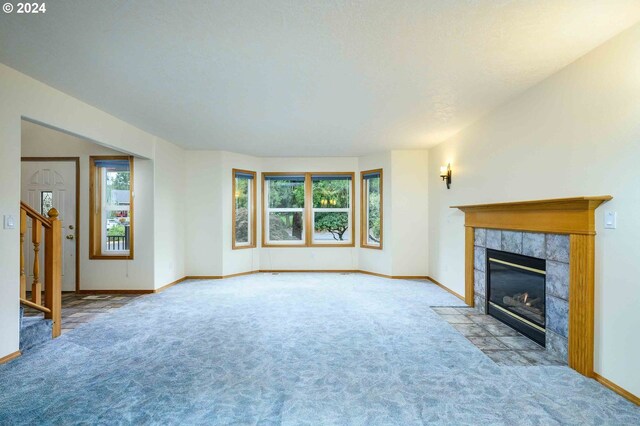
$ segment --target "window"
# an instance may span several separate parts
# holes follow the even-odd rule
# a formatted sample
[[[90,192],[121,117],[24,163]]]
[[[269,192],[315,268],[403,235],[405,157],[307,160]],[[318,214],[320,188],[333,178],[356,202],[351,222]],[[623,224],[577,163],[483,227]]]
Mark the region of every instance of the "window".
[[[362,198],[361,209],[361,247],[376,249],[382,249],[383,235],[383,174],[382,169],[361,172],[361,194]]]
[[[263,246],[284,247],[321,246],[354,246],[353,209],[354,190],[353,185],[353,173],[263,173]]]
[[[270,174],[263,174],[263,197],[265,205],[265,211],[263,217],[263,245],[275,245],[286,246],[306,244],[305,227],[305,174]]]
[[[255,181],[256,173],[251,171],[232,169],[233,191],[232,215],[234,225],[232,229],[232,249],[255,248],[256,232],[255,210],[256,198],[256,185]]]
[[[45,217],[48,217],[48,213],[51,208],[53,208],[53,192],[51,191],[42,191],[41,194],[41,204],[40,202],[41,208],[41,215]]]
[[[352,204],[353,188],[353,174],[312,174],[312,214],[313,234],[312,241],[313,245],[328,244],[353,245]]]
[[[133,259],[133,157],[119,157],[90,157],[90,258],[117,259]]]

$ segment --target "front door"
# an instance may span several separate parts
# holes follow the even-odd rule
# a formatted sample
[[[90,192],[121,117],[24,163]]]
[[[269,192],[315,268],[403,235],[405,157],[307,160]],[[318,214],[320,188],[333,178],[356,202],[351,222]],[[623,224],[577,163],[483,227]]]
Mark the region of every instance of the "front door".
[[[58,210],[62,228],[62,291],[76,291],[76,233],[77,229],[76,206],[76,161],[22,161],[21,200],[46,217],[49,210],[54,207]],[[25,270],[27,277],[27,290],[33,281],[33,266],[34,256],[31,232],[31,221],[27,221],[28,227],[25,237]],[[44,236],[43,234],[40,253],[40,263],[42,269],[44,265]],[[44,283],[44,276],[41,269],[40,281]]]

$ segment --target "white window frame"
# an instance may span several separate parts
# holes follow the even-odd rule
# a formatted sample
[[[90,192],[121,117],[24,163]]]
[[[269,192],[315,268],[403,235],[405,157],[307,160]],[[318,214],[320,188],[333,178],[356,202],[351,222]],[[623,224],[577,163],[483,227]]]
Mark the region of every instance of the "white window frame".
[[[106,184],[107,180],[107,169],[103,168],[100,168],[100,177],[102,184],[100,185],[101,189],[101,203],[102,207],[101,222],[101,229],[105,232],[101,232],[101,246],[103,255],[120,256],[127,256],[130,254],[130,250],[108,250],[107,224],[107,217],[109,216],[109,212],[116,211],[127,211],[127,217],[131,218],[130,204],[125,206],[121,205],[107,204],[107,188]],[[130,194],[130,199],[132,198],[132,194]]]

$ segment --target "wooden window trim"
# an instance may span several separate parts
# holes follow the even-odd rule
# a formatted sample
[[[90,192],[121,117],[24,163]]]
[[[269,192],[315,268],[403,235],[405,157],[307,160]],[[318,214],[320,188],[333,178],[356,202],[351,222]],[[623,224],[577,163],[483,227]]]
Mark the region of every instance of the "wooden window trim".
[[[319,248],[351,248],[355,247],[355,230],[356,226],[355,219],[355,172],[263,172],[261,180],[261,233],[262,247],[271,248],[304,248],[308,247]],[[351,176],[351,239],[349,243],[313,243],[313,230],[312,217],[313,207],[312,176],[322,175]],[[266,229],[268,219],[266,219],[266,207],[268,200],[265,196],[266,178],[270,176],[304,176],[305,196],[303,212],[305,227],[305,242],[298,244],[275,244],[267,242]]]
[[[383,246],[384,217],[383,214],[384,197],[383,184],[383,168],[375,169],[360,172],[360,179],[361,183],[360,188],[361,198],[360,211],[361,215],[360,222],[360,247],[369,249],[382,250]],[[380,176],[380,245],[369,245],[367,239],[368,234],[367,211],[368,209],[366,197],[366,182],[365,175],[379,172]]]
[[[89,259],[96,260],[134,260],[134,160],[134,156],[89,156],[89,223]],[[95,160],[128,160],[130,169],[130,205],[129,209],[130,225],[129,255],[105,255],[102,251],[101,203],[102,185],[102,181],[98,175],[98,169],[95,165]]]
[[[257,190],[257,183],[256,185],[257,173],[253,171],[233,168],[232,171],[232,250],[256,248],[257,244],[256,243],[257,234],[256,229],[256,202],[257,198],[256,194]],[[236,201],[235,197],[236,189],[236,173],[241,173],[251,175],[251,201],[250,217],[248,220],[250,227],[249,231],[251,238],[250,244],[246,245],[245,244],[239,245],[236,244]]]

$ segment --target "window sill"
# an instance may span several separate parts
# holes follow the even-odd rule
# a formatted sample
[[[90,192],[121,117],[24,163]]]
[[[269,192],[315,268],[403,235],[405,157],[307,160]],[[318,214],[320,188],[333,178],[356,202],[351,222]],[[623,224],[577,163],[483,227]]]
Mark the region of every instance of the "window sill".
[[[382,245],[378,246],[367,245],[365,244],[361,244],[360,247],[361,248],[377,250],[382,250],[383,248],[383,246]]]
[[[291,244],[263,243],[262,246],[264,248],[307,248],[308,246],[309,245],[303,244]]]
[[[232,250],[250,249],[252,249],[256,248],[256,245],[254,244],[250,245],[232,245]]]
[[[134,259],[133,255],[90,255],[89,258],[91,260],[132,260]]]
[[[309,246],[315,248],[337,248],[341,247],[346,248],[351,248],[355,247],[355,243],[313,243]]]

